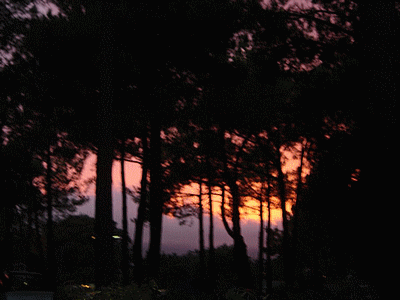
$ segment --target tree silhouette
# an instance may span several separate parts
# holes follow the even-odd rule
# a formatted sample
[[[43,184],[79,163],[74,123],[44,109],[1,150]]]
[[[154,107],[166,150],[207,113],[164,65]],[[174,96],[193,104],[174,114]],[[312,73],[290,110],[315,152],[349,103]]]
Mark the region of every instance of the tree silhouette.
[[[121,267],[123,279],[123,284],[128,286],[129,282],[129,271],[130,261],[129,257],[128,238],[128,232],[127,209],[127,195],[125,179],[125,141],[123,138],[121,145],[121,183],[122,189],[121,187],[122,193],[122,215],[123,213],[122,220],[123,225],[122,248],[122,254],[123,258],[121,262]]]
[[[271,183],[270,176],[267,175],[267,190],[266,194],[267,200],[267,205],[268,217],[266,233],[267,233],[266,244],[266,275],[267,291],[271,291],[272,289],[272,275],[271,258],[272,252],[271,254],[272,242],[271,220]],[[269,174],[269,169],[267,166],[267,174]],[[267,165],[268,167],[268,162]]]
[[[203,205],[202,194],[203,196],[202,189],[202,182],[200,179],[199,184],[199,196],[198,194],[199,202],[199,211],[198,215],[199,223],[199,254],[200,274],[200,278],[201,282],[200,283],[204,282],[205,276],[206,278],[205,257],[204,234],[203,215]]]
[[[140,188],[140,199],[139,206],[137,212],[137,217],[135,221],[135,229],[133,249],[133,259],[136,270],[137,268],[136,277],[136,281],[141,283],[143,279],[143,269],[142,244],[143,228],[145,220],[145,214],[147,209],[148,201],[148,194],[147,190],[148,182],[148,170],[149,158],[148,137],[148,130],[147,126],[144,126],[141,140],[142,148],[142,174]]]
[[[100,61],[99,68],[100,96],[98,100],[97,111],[98,138],[97,149],[96,180],[96,205],[95,209],[96,219],[96,224],[95,228],[96,232],[96,286],[101,287],[109,285],[113,281],[114,267],[112,263],[108,258],[112,256],[113,251],[112,246],[112,178],[111,174],[114,154],[113,138],[113,103],[115,95],[115,86],[113,81],[114,69],[114,55],[117,46],[113,38],[115,34],[114,22],[116,17],[113,13],[115,7],[109,3],[102,3],[100,10],[100,15],[102,19],[101,34],[101,39],[99,49],[99,57]]]
[[[27,230],[32,232],[35,224],[37,239],[40,240],[41,230],[46,232],[46,252],[48,260],[47,265],[51,264],[51,256],[54,255],[51,236],[53,215],[57,217],[65,215],[75,210],[76,206],[86,201],[78,182],[86,155],[86,151],[73,144],[59,126],[53,126],[50,131],[48,124],[50,118],[40,110],[39,106],[34,110],[25,102],[21,115],[21,124],[14,123],[7,137],[7,141],[3,144],[2,153],[8,162],[5,166],[5,173],[15,174],[8,183],[13,183],[3,189],[13,195],[8,204],[10,216],[19,214],[22,221],[27,224]],[[62,118],[62,114],[55,108],[51,118],[53,123]],[[38,220],[44,216],[47,210],[47,230],[45,231]],[[41,242],[35,242],[38,253],[43,260]],[[12,222],[9,218],[9,226],[12,227]],[[13,262],[12,254],[9,262]],[[53,279],[56,273],[52,273]],[[11,212],[15,209],[15,214]]]
[[[379,188],[371,188],[373,182],[375,187],[380,186],[395,186],[388,183],[392,178],[381,179],[376,177],[376,173],[385,173],[384,169],[389,168],[390,162],[384,163],[370,160],[371,152],[381,157],[390,157],[394,148],[392,136],[396,123],[396,119],[393,115],[396,93],[396,80],[398,73],[394,67],[397,55],[394,39],[398,30],[398,11],[395,1],[367,3],[356,1],[340,3],[333,1],[318,1],[324,5],[319,9],[310,10],[307,16],[321,25],[321,40],[325,46],[321,53],[325,55],[321,60],[328,63],[324,67],[329,66],[329,62],[335,62],[335,69],[343,71],[335,79],[353,78],[351,88],[348,93],[341,93],[339,88],[330,93],[333,105],[329,109],[340,107],[342,114],[353,122],[351,134],[353,139],[358,141],[358,151],[364,154],[358,157],[360,164],[359,172],[364,174],[363,190],[368,191],[368,195],[364,193],[352,192],[352,203],[357,203],[358,199],[363,199],[365,204],[360,208],[356,208],[355,204],[350,205],[352,213],[346,215],[347,219],[352,220],[353,235],[358,237],[356,244],[351,243],[354,257],[358,262],[353,265],[363,276],[367,277],[377,285],[381,286],[376,275],[381,273],[381,268],[373,261],[366,269],[361,261],[365,261],[365,257],[360,254],[370,232],[364,231],[364,224],[375,215],[367,202],[373,202],[377,197],[391,198],[395,189],[388,188],[383,191]],[[374,144],[369,143],[372,132],[380,138]],[[383,18],[392,20],[384,25],[386,27],[374,26],[371,24],[381,24]],[[383,237],[376,232],[372,234],[383,241]],[[330,78],[320,73],[318,77],[322,79]],[[349,60],[353,60],[353,67],[349,64]],[[369,247],[372,254],[376,251]],[[371,119],[377,120],[372,124]],[[343,87],[347,83],[341,82]],[[335,17],[329,19],[328,15]],[[337,65],[342,63],[342,68]]]
[[[13,222],[11,215],[17,216],[22,238],[35,228],[39,234],[46,207],[49,226],[47,244],[49,259],[52,246],[51,230],[52,216],[73,208],[79,201],[71,196],[77,189],[68,189],[77,176],[68,177],[68,169],[78,173],[87,148],[97,153],[96,215],[97,287],[111,285],[115,271],[108,257],[113,256],[111,182],[111,166],[119,151],[123,173],[125,156],[137,156],[142,162],[141,198],[135,227],[134,262],[142,277],[142,234],[145,215],[149,213],[151,240],[148,256],[149,276],[158,279],[163,214],[169,213],[184,222],[185,217],[198,215],[200,222],[200,254],[205,260],[202,227],[204,184],[208,185],[210,216],[213,220],[213,192],[218,186],[222,190],[221,218],[228,233],[234,240],[234,262],[237,284],[251,286],[247,253],[241,230],[241,209],[247,196],[260,200],[261,228],[263,200],[267,199],[269,215],[273,198],[279,199],[283,225],[282,250],[286,283],[293,283],[303,267],[310,267],[315,275],[318,269],[343,271],[349,266],[371,280],[377,280],[378,261],[364,264],[365,257],[359,255],[365,246],[369,232],[365,228],[367,218],[377,220],[373,205],[360,205],[362,200],[392,199],[395,191],[391,176],[375,176],[390,173],[394,155],[395,117],[398,51],[395,45],[399,13],[394,1],[371,3],[356,1],[320,1],[306,9],[286,1],[271,1],[266,6],[254,1],[183,1],[138,3],[82,1],[56,1],[61,13],[57,16],[40,16],[36,10],[27,11],[30,1],[0,1],[1,76],[4,84],[0,94],[1,160],[6,175],[1,187],[16,197],[1,203],[1,241],[9,245],[13,234],[7,229]],[[179,203],[179,189],[193,183],[201,187],[194,203]],[[301,164],[298,170],[284,171],[288,150],[299,157]],[[209,275],[214,275],[212,226],[210,230]],[[258,184],[268,184],[263,196],[253,194]],[[271,250],[272,236],[269,216],[267,234],[267,249]],[[285,207],[294,201],[292,221]],[[121,266],[126,276],[128,263],[126,252]],[[373,229],[373,236],[383,244],[384,238]],[[15,12],[31,13],[31,18],[24,18]],[[127,212],[124,204],[124,229],[127,224]],[[267,258],[267,273],[271,268],[269,251]],[[350,246],[346,250],[339,247],[344,241]],[[338,224],[341,219],[347,220],[350,226]],[[369,255],[380,249],[368,247]],[[311,174],[302,179],[305,167]],[[260,230],[260,247],[263,243],[263,230]],[[125,232],[123,249],[127,249]],[[147,196],[149,171],[150,188]],[[260,251],[260,264],[264,254]]]

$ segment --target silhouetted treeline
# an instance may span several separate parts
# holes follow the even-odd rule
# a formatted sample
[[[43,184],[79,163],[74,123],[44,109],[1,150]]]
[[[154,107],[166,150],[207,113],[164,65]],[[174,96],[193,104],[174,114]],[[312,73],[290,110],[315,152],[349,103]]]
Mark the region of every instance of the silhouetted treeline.
[[[338,276],[352,270],[382,289],[379,278],[385,264],[374,257],[384,253],[388,241],[376,224],[386,224],[391,230],[390,218],[376,213],[379,200],[384,201],[386,210],[395,198],[393,167],[397,119],[395,115],[398,92],[398,49],[396,45],[399,22],[398,2],[391,1],[311,1],[310,6],[303,7],[289,1],[192,1],[71,1],[53,0],[55,10],[43,14],[44,5],[34,1],[0,1],[0,45],[2,86],[0,97],[2,192],[1,211],[1,240],[13,261],[27,259],[14,253],[17,236],[34,233],[35,237],[30,244],[46,263],[51,278],[54,257],[53,215],[73,210],[75,206],[85,201],[78,179],[88,152],[96,153],[96,215],[95,222],[96,284],[99,288],[108,286],[117,279],[117,268],[106,258],[113,257],[112,182],[111,173],[114,160],[133,160],[141,164],[143,170],[135,232],[133,260],[140,269],[143,264],[142,237],[143,222],[150,222],[150,243],[146,267],[136,281],[159,277],[163,213],[182,218],[208,213],[213,221],[213,204],[222,203],[221,217],[233,243],[234,270],[237,286],[254,287],[246,243],[241,230],[241,217],[248,198],[281,208],[283,231],[281,249],[284,278],[287,284],[295,286],[303,269],[310,269],[314,277],[321,271]],[[215,282],[215,259],[213,255],[213,227],[209,226],[209,265],[202,276],[212,287]],[[179,201],[181,190],[191,184],[202,185],[195,200],[184,204]],[[124,284],[129,283],[126,222],[132,213],[124,211]],[[260,233],[260,258],[264,259],[263,244],[271,242]],[[287,168],[290,159],[301,162],[297,170]],[[260,260],[258,281],[262,282],[264,271]]]

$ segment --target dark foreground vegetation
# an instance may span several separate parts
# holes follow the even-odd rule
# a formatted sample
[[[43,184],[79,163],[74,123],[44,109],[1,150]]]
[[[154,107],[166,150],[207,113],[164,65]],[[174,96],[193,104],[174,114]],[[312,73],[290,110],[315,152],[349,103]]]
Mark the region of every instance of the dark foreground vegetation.
[[[209,280],[200,278],[199,257],[198,252],[189,252],[185,255],[180,256],[174,255],[161,255],[161,275],[158,282],[148,280],[139,285],[135,284],[127,286],[115,285],[100,291],[95,289],[93,284],[85,283],[76,283],[70,282],[59,287],[55,295],[56,299],[155,299],[198,299],[243,300],[270,299],[278,300],[289,299],[311,300],[316,299],[338,300],[373,299],[378,299],[375,290],[365,282],[353,276],[351,269],[346,276],[328,276],[321,274],[320,282],[315,282],[305,275],[295,287],[289,287],[284,283],[282,260],[278,258],[273,261],[272,267],[273,288],[267,291],[265,283],[263,294],[258,295],[256,290],[235,286],[235,275],[233,271],[233,247],[223,246],[216,249],[217,269],[216,283],[212,289]],[[257,279],[257,263],[252,261],[252,279],[255,283]]]

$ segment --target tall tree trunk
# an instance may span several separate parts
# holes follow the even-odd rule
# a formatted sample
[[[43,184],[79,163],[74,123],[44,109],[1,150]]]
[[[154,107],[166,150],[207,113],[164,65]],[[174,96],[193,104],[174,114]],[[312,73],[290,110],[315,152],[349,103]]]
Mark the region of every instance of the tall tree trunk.
[[[210,288],[214,290],[216,277],[215,274],[216,270],[215,265],[215,258],[214,237],[214,229],[213,216],[212,195],[212,185],[209,176],[208,181],[208,187],[209,209],[209,256],[208,267],[208,271],[210,282]]]
[[[230,231],[226,221],[224,221],[224,207],[221,206],[224,225],[229,235],[231,233],[234,240],[234,259],[237,278],[237,285],[248,287],[252,287],[253,285],[251,278],[250,262],[247,253],[247,247],[241,234],[240,219],[240,213],[239,209],[240,203],[240,198],[239,189],[237,183],[238,163],[241,155],[247,142],[247,138],[243,143],[237,155],[235,165],[233,171],[228,170],[227,156],[225,148],[225,132],[223,128],[221,128],[219,133],[221,146],[221,159],[223,163],[224,172],[224,176],[232,197],[232,231]]]
[[[122,223],[123,227],[122,246],[122,256],[121,267],[123,279],[123,285],[129,285],[129,268],[130,270],[129,261],[128,236],[127,208],[126,186],[125,177],[125,139],[122,139],[121,144],[121,161],[120,159],[121,167],[121,175],[122,197]]]
[[[278,179],[279,195],[281,207],[282,214],[283,236],[282,249],[283,247],[283,258],[284,278],[287,284],[292,284],[292,279],[290,265],[290,244],[287,214],[286,207],[286,192],[284,176],[282,169],[281,155],[279,147],[278,147],[276,155],[276,167],[278,171]]]
[[[52,185],[52,175],[51,146],[49,141],[47,153],[47,157],[46,161],[47,165],[46,178],[47,214],[47,263],[49,286],[51,289],[55,289],[56,280],[55,279],[56,275],[56,271],[55,264],[56,266],[55,255],[54,239],[53,222],[53,208]]]
[[[29,248],[31,253],[36,254],[35,260],[35,264],[37,263],[38,253],[39,253],[37,248],[36,247],[36,242],[34,228],[33,208],[31,204],[30,206],[29,204],[27,212],[28,214],[28,230]]]
[[[161,159],[161,133],[160,114],[156,113],[152,122],[151,126],[150,149],[151,156],[150,167],[150,244],[147,258],[149,265],[149,274],[151,278],[158,278],[159,273],[160,253],[161,244],[162,224],[163,200],[163,191]]]
[[[225,208],[225,189],[224,185],[221,185],[221,192],[222,190],[221,197],[221,218],[223,222],[223,224],[229,236],[230,236],[233,240],[234,236],[232,229],[230,228],[228,223],[226,219]]]
[[[298,249],[299,245],[299,224],[302,212],[301,203],[302,178],[303,161],[306,148],[307,142],[305,146],[302,142],[302,146],[300,160],[300,165],[298,168],[298,180],[296,190],[296,196],[295,209],[293,213],[293,233],[292,237],[293,245],[292,247],[294,260],[293,263],[296,279],[300,276],[301,249]]]
[[[234,241],[234,258],[237,277],[238,283],[236,284],[249,288],[253,288],[253,283],[250,268],[250,264],[249,259],[247,253],[247,247],[241,234],[239,205],[240,207],[240,198],[238,186],[236,180],[231,178],[229,181],[229,186],[232,197],[232,218]]]
[[[267,206],[268,214],[267,231],[266,248],[267,252],[266,261],[266,274],[267,290],[269,294],[272,290],[272,274],[271,253],[272,236],[271,225],[271,199],[270,195],[271,187],[270,181],[269,168],[267,170]]]
[[[202,282],[200,283],[202,284],[204,283],[205,275],[205,255],[204,238],[204,234],[203,213],[202,192],[202,181],[200,178],[199,183],[199,216],[198,214],[199,222],[199,250],[200,270],[200,278]]]
[[[114,70],[113,66],[115,49],[114,32],[114,24],[115,17],[113,13],[114,8],[110,3],[105,2],[100,6],[103,20],[102,23],[102,31],[100,47],[99,67],[100,83],[100,95],[97,104],[97,155],[96,178],[95,230],[95,252],[96,256],[95,271],[95,280],[96,288],[100,289],[110,285],[115,279],[115,270],[113,240],[112,187],[112,167],[114,154],[113,131],[113,100],[115,91],[114,80]]]
[[[143,153],[142,166],[141,191],[140,200],[137,212],[137,217],[135,223],[135,232],[133,250],[133,259],[135,267],[135,278],[136,282],[141,283],[143,280],[143,263],[142,252],[143,234],[143,230],[145,218],[145,214],[147,206],[147,189],[148,181],[147,177],[148,173],[148,153],[149,149],[147,144],[148,129],[146,125],[141,136]]]
[[[261,297],[262,294],[263,286],[264,260],[263,250],[264,240],[264,230],[263,209],[263,197],[264,183],[262,183],[261,191],[260,195],[259,204],[259,216],[260,220],[259,239],[258,268],[258,293]]]
[[[36,243],[38,248],[38,252],[40,259],[40,264],[41,266],[44,261],[44,253],[42,240],[42,236],[40,230],[39,213],[37,208],[34,213],[35,232],[36,236]]]
[[[113,230],[112,203],[112,175],[113,149],[110,147],[109,142],[104,141],[103,145],[98,147],[97,158],[96,200],[95,209],[95,230],[96,274],[96,288],[100,289],[109,285],[114,281],[115,271],[113,267],[114,263],[113,259],[114,255],[113,238],[112,240]]]
[[[220,158],[222,162],[223,166],[223,172],[226,183],[228,183],[227,176],[228,178],[228,167],[226,150],[225,143],[225,128],[221,127],[218,132],[219,137],[220,149]],[[221,189],[222,193],[221,198],[221,217],[226,231],[231,238],[234,239],[234,235],[233,231],[230,227],[226,219],[225,208],[225,184],[223,181],[221,184]],[[229,188],[229,183],[228,186]]]

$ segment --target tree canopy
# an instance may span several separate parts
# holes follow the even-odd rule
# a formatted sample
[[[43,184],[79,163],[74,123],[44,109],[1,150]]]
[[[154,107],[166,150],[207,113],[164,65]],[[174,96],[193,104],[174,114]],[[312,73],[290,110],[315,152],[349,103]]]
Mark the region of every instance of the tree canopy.
[[[392,200],[395,190],[390,174],[394,152],[398,74],[398,51],[396,45],[399,22],[398,3],[394,1],[367,3],[360,1],[311,1],[306,3],[291,1],[134,1],[54,0],[47,14],[41,1],[0,1],[0,77],[3,85],[0,91],[1,160],[3,177],[1,187],[5,194],[14,195],[0,204],[2,220],[1,239],[11,246],[12,232],[6,228],[21,219],[20,232],[36,230],[39,237],[45,232],[40,222],[48,221],[47,237],[48,251],[51,247],[52,214],[71,212],[86,200],[78,184],[84,161],[90,151],[96,154],[96,212],[95,225],[96,281],[99,287],[110,285],[118,272],[105,258],[113,255],[112,184],[111,169],[115,158],[136,157],[144,169],[140,201],[148,205],[137,219],[150,221],[151,239],[148,257],[148,277],[158,277],[163,213],[182,218],[200,214],[199,202],[181,204],[180,192],[190,184],[207,183],[210,204],[215,200],[211,192],[218,190],[223,195],[222,220],[234,243],[234,260],[239,281],[244,282],[250,269],[240,223],[247,198],[263,202],[274,199],[283,214],[282,252],[286,281],[292,284],[301,267],[334,269],[339,273],[352,267],[376,283],[375,271],[366,271],[359,251],[367,244],[368,234],[364,227],[368,220],[382,221],[375,215],[376,199]],[[287,162],[302,158],[299,170],[287,170]],[[351,245],[344,252],[338,245],[346,242]],[[369,255],[380,249],[369,246]],[[308,250],[313,253],[314,261],[307,258]],[[378,231],[372,233],[378,239],[383,240]]]

